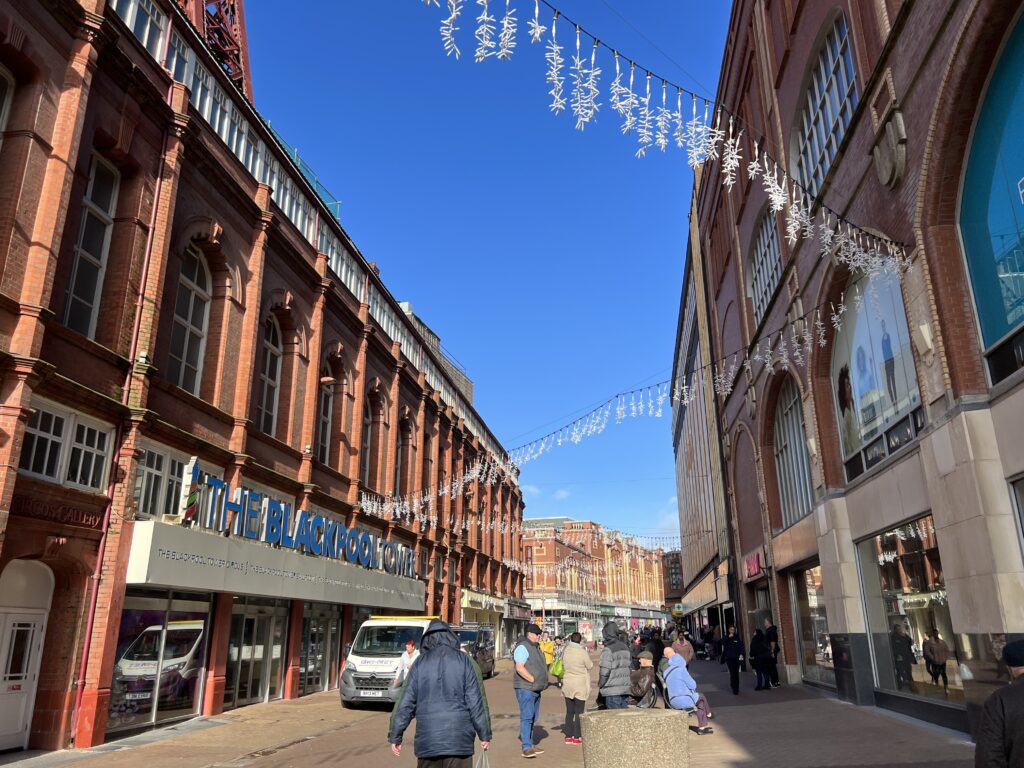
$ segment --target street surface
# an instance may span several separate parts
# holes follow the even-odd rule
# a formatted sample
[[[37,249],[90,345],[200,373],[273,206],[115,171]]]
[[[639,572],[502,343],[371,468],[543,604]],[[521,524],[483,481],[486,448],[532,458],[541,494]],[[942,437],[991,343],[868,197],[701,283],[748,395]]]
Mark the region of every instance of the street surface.
[[[858,708],[802,685],[755,693],[752,674],[743,675],[740,696],[730,694],[724,668],[712,662],[693,661],[692,672],[713,706],[715,735],[691,736],[691,766],[698,768],[816,768],[820,766],[920,768],[971,768],[974,749],[967,736],[871,708]],[[342,710],[336,691],[296,699],[248,707],[213,718],[199,718],[176,728],[154,731],[89,750],[48,753],[17,753],[0,755],[0,764],[24,768],[54,768],[67,765],[83,768],[270,768],[357,765],[361,768],[408,768],[415,765],[413,750],[414,727],[407,732],[402,757],[392,757],[386,739],[390,711],[385,708]],[[490,759],[495,768],[521,762],[518,740],[518,712],[510,681],[511,663],[505,660],[498,662],[498,675],[485,683],[495,732]],[[536,759],[534,768],[583,768],[582,748],[564,745],[561,730],[565,707],[558,688],[550,688],[543,696],[537,734],[545,754]],[[622,747],[635,753],[639,764],[650,758],[643,744],[627,744]]]

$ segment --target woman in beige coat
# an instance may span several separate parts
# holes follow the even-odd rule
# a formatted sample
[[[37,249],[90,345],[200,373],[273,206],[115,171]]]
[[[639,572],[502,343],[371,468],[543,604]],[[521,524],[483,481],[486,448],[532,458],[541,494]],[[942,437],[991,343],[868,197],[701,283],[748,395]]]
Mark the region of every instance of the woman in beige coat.
[[[588,652],[581,646],[582,638],[579,632],[571,634],[563,654],[564,674],[562,680],[562,692],[565,699],[566,709],[564,731],[566,744],[582,745],[580,718],[590,693],[591,683],[590,674],[593,664]]]

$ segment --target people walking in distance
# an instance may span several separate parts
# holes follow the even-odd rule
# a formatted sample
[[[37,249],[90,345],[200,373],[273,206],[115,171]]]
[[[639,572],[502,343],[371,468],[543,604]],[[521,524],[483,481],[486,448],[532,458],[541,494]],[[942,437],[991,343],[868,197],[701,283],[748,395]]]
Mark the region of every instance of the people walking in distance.
[[[729,625],[727,634],[723,641],[722,663],[728,666],[730,677],[730,686],[734,695],[739,694],[739,673],[741,665],[745,666],[745,650],[743,641],[739,636],[735,626]]]
[[[1007,643],[1005,633],[998,633],[991,636],[991,647],[993,655],[997,662],[997,668],[996,672],[998,680],[1006,679],[1009,680],[1009,672],[1002,654]]]
[[[709,703],[705,695],[697,690],[697,684],[688,671],[681,655],[676,654],[670,645],[665,651],[668,662],[664,676],[666,689],[666,697],[668,705],[673,709],[688,710],[695,710],[698,718],[698,726],[697,733],[702,735],[714,733],[708,722],[713,716]]]
[[[685,663],[688,667],[695,656],[695,650],[693,645],[688,636],[684,634],[675,641],[671,645],[675,652],[683,657]],[[663,666],[663,662],[659,667]]]
[[[557,634],[554,639],[554,651],[553,653],[554,659],[561,659],[566,648],[566,645],[563,636]]]
[[[593,667],[593,662],[582,644],[582,636],[577,632],[570,635],[562,654],[564,673],[561,690],[565,700],[566,712],[563,731],[566,744],[582,745],[581,734],[580,715],[584,712],[586,702],[590,694],[591,686],[590,671]]]
[[[554,659],[554,651],[555,645],[550,636],[549,631],[543,631],[541,637],[539,644],[539,646],[545,657],[547,665],[550,666]]]
[[[894,624],[890,638],[893,654],[893,658],[897,689],[901,689],[906,685],[910,685],[913,680],[913,673],[912,666],[917,664],[911,638],[907,633],[903,624]]]
[[[490,719],[481,676],[472,659],[460,650],[459,639],[446,623],[436,620],[428,625],[421,642],[422,655],[410,667],[402,693],[393,711],[388,738],[393,755],[400,757],[404,733],[415,716],[417,723],[414,748],[419,768],[471,768],[475,737],[479,737],[483,749],[488,750],[492,734]]]
[[[639,656],[640,668],[630,672],[630,699],[632,704],[645,708],[652,708],[657,702],[656,672],[653,663],[653,654],[649,651],[642,651]]]
[[[1014,768],[1024,765],[1024,639],[1005,644],[1002,651],[1002,658],[1009,672],[1010,684],[998,689],[988,697],[983,706],[981,720],[976,741],[975,768]]]
[[[602,634],[605,646],[599,661],[599,672],[598,687],[608,709],[627,708],[630,688],[630,652],[625,643],[620,639],[617,625],[612,620],[604,626]]]
[[[780,687],[780,682],[779,677],[777,660],[781,649],[778,629],[772,621],[770,616],[766,616],[763,621],[765,629],[765,635],[772,652],[772,657],[769,663],[768,668],[770,686],[774,688]]]
[[[721,624],[716,624],[713,628],[712,633],[714,658],[720,660],[722,656],[723,646],[723,636]]]
[[[544,752],[535,745],[533,734],[535,721],[538,717],[541,693],[547,687],[548,677],[548,664],[539,644],[541,637],[541,628],[534,623],[527,626],[526,635],[518,641],[513,653],[514,670],[513,685],[520,711],[520,738],[523,757],[534,758]]]
[[[941,677],[944,690],[948,695],[947,663],[951,654],[948,646],[941,638],[938,630],[933,628],[922,645],[922,650],[928,672],[934,685],[938,685],[939,678]]]
[[[772,656],[770,645],[762,629],[757,628],[751,641],[750,648],[750,660],[756,674],[757,685],[754,690],[767,690],[771,688],[770,681],[770,664]]]
[[[403,684],[414,661],[418,660],[419,652],[416,647],[416,641],[412,639],[407,639],[405,646],[405,652],[401,655],[395,677],[393,683],[393,687],[398,687]]]
[[[632,639],[629,645],[631,670],[639,669],[639,654],[645,649],[644,642],[641,636],[637,633]]]

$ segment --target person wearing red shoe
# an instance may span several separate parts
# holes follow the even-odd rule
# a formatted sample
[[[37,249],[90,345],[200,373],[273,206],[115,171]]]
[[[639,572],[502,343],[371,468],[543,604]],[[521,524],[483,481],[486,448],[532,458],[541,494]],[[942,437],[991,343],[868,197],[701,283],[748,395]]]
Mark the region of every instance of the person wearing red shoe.
[[[562,656],[564,671],[562,682],[562,693],[565,700],[566,710],[564,729],[565,744],[576,745],[582,744],[580,718],[590,693],[591,686],[590,671],[593,667],[593,663],[587,651],[582,647],[582,635],[576,631],[570,635]]]

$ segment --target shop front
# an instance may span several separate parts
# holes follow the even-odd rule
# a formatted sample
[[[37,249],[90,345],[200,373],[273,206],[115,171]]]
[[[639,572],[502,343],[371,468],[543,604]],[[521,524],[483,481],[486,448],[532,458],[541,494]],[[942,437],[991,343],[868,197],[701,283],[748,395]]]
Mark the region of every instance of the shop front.
[[[464,588],[461,591],[461,623],[476,623],[492,627],[495,634],[495,648],[502,648],[506,640],[502,635],[502,621],[506,608],[506,599]]]
[[[772,618],[772,605],[769,578],[765,548],[761,546],[743,556],[742,565],[742,573],[748,614],[741,626],[736,627],[742,637],[749,638],[756,628],[763,628],[764,618]]]
[[[424,610],[424,583],[415,578],[415,558],[408,547],[381,539],[369,530],[347,529],[321,515],[298,511],[292,524],[285,505],[276,518],[266,495],[250,507],[243,493],[237,516],[212,514],[193,517],[191,526],[148,520],[135,523],[126,579],[126,596],[117,643],[106,734],[112,735],[281,698],[292,698],[337,687],[343,645],[355,628],[357,617],[376,609],[419,614]]]
[[[832,647],[827,618],[821,568],[817,562],[789,572],[792,604],[794,608],[794,623],[798,630],[797,650],[802,678],[805,682],[836,688],[836,682]]]
[[[505,600],[505,607],[502,622],[502,631],[497,646],[502,649],[502,656],[510,656],[517,640],[525,635],[526,628],[532,619],[533,614],[529,603],[523,600],[510,597]]]
[[[941,558],[933,520],[930,513],[858,543],[865,604],[875,663],[876,701],[880,704],[966,731],[965,684],[990,680],[994,685],[998,672],[995,650],[1000,643],[997,635],[956,634],[952,623]]]

